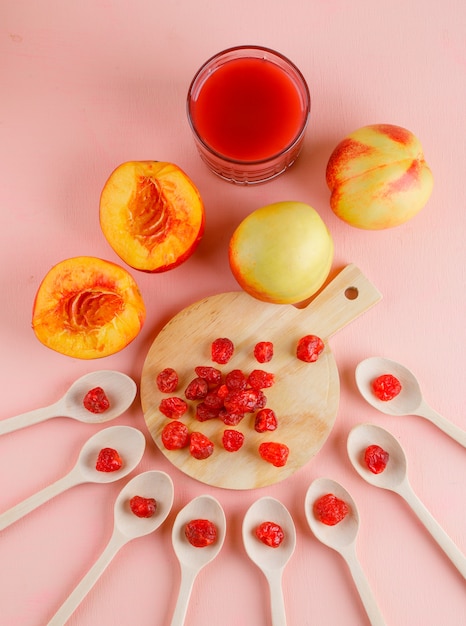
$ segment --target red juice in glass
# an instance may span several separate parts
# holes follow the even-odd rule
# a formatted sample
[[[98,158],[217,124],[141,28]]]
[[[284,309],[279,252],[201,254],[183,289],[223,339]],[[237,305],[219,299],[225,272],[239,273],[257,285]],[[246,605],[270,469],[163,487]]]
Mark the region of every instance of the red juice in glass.
[[[199,133],[207,144],[221,154],[239,161],[249,161],[266,159],[279,153],[293,142],[301,129],[303,114],[301,98],[293,82],[281,68],[261,59],[245,58],[227,62],[215,71],[201,89],[197,101],[193,107],[193,120]]]
[[[273,51],[256,47],[241,47],[225,51],[208,61],[198,73],[192,83],[188,97],[188,116],[197,142],[200,155],[215,173],[233,182],[247,183],[262,182],[276,176],[286,170],[295,161],[300,149],[309,114],[309,95],[306,83],[299,70],[281,55]]]

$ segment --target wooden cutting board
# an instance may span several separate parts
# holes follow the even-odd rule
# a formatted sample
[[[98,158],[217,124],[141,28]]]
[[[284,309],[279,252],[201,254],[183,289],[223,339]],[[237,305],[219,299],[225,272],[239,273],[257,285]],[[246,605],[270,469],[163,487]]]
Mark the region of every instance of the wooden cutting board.
[[[328,342],[329,338],[380,300],[382,296],[356,266],[349,265],[305,308],[265,303],[255,299],[244,292],[231,292],[208,297],[185,308],[167,323],[155,339],[144,362],[141,380],[141,401],[147,427],[157,446],[172,464],[191,477],[212,486],[241,490],[259,488],[276,483],[290,476],[309,461],[322,447],[333,427],[338,410],[340,390],[337,366]],[[261,434],[254,431],[254,416],[248,413],[236,428],[245,434],[245,443],[238,452],[227,452],[222,448],[221,437],[226,426],[218,419],[201,422],[195,419],[195,403],[190,403],[189,411],[181,419],[191,430],[205,433],[215,444],[214,454],[206,460],[197,460],[190,455],[188,448],[172,451],[165,449],[161,441],[161,430],[170,421],[158,409],[161,399],[168,396],[159,391],[155,381],[159,372],[166,367],[173,367],[179,375],[179,388],[173,395],[184,398],[184,389],[195,376],[194,368],[199,365],[212,365],[225,373],[238,368],[247,374],[254,369],[262,369],[275,374],[275,385],[264,390],[268,406],[277,414],[278,428],[272,432]],[[296,358],[296,344],[306,334],[316,334],[324,340],[325,348],[316,363],[304,363]],[[259,458],[258,445],[264,441],[284,442],[290,449],[287,465],[279,469]],[[218,337],[229,337],[235,345],[235,354],[226,366],[211,362],[211,342]],[[274,345],[274,357],[269,363],[259,364],[253,356],[254,345],[260,341],[271,341]]]

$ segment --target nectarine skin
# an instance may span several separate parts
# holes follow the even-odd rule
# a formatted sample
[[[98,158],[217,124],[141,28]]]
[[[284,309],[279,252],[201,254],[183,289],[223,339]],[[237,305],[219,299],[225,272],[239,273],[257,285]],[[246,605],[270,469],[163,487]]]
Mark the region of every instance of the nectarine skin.
[[[422,147],[419,141],[412,132],[399,126],[387,124],[374,124],[362,128],[350,134],[338,144],[329,159],[326,171],[327,184],[331,192],[330,205],[335,214],[350,225],[363,229],[376,230],[389,228],[400,225],[413,217],[425,206],[431,194],[433,186],[433,176],[424,158]]]
[[[153,161],[133,161],[124,163],[116,168],[104,185],[100,200],[100,224],[104,235],[113,249],[125,263],[138,270],[150,272],[164,272],[180,265],[192,255],[202,238],[205,224],[205,215],[203,203],[198,190],[189,177],[176,164]]]
[[[249,294],[259,300],[279,304],[295,304],[306,300],[319,290],[327,278],[330,271],[334,252],[333,241],[327,227],[315,209],[306,204],[298,202],[278,202],[255,210],[242,221],[234,232],[229,244],[229,261],[231,270],[239,285]]]
[[[83,256],[67,259],[57,264],[46,274],[37,291],[33,307],[32,326],[39,341],[51,349],[68,356],[83,359],[93,359],[107,356],[119,351],[129,344],[138,334],[144,323],[146,313],[144,303],[136,282],[125,269],[113,263],[94,257]]]

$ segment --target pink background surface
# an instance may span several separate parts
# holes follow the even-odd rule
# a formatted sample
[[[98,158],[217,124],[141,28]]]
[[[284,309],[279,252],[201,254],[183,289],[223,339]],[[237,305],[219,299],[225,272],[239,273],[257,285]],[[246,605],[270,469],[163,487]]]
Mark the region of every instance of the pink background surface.
[[[162,626],[169,625],[181,574],[171,544],[171,528],[177,512],[195,496],[209,492],[223,504],[229,524],[224,549],[196,580],[186,622],[190,625],[265,626],[271,624],[266,580],[244,553],[240,528],[247,508],[262,495],[278,497],[292,513],[297,527],[297,547],[282,580],[289,625],[361,625],[368,622],[346,565],[339,555],[318,542],[307,527],[303,507],[306,490],[314,479],[322,475],[340,481],[356,499],[361,519],[357,553],[389,626],[464,625],[466,583],[399,496],[369,486],[354,472],[346,456],[346,438],[351,426],[366,420],[387,428],[401,441],[408,455],[410,480],[416,493],[462,551],[466,553],[466,451],[420,417],[387,417],[371,409],[359,396],[354,381],[354,366],[366,356],[381,355],[400,361],[416,372],[429,403],[464,429],[465,262],[466,10],[463,0],[437,2],[304,0],[246,2],[83,0],[79,4],[52,0],[35,3],[9,0],[0,7],[1,310],[0,317],[1,419],[56,401],[78,375],[97,369],[119,369],[138,380],[148,348],[165,322],[185,306],[207,295],[238,289],[227,264],[226,246],[237,223],[254,209],[278,200],[298,200],[314,205],[328,225],[335,241],[334,272],[353,261],[383,292],[383,302],[335,336],[331,343],[341,375],[341,402],[336,424],[322,451],[288,481],[256,491],[234,492],[209,487],[184,476],[165,459],[148,435],[139,402],[113,423],[138,426],[147,437],[147,450],[137,472],[153,468],[168,471],[176,485],[173,512],[159,531],[124,547],[69,621],[70,625],[89,626],[106,623]],[[171,161],[183,168],[197,184],[206,204],[206,234],[196,254],[182,266],[161,276],[133,272],[148,307],[147,321],[139,337],[120,353],[99,361],[84,362],[54,353],[38,343],[31,329],[31,308],[38,285],[52,265],[70,256],[93,255],[121,263],[99,231],[98,200],[105,179],[119,163],[135,159]],[[193,74],[207,57],[226,47],[245,43],[261,44],[277,49],[297,63],[309,83],[312,99],[311,121],[301,159],[283,178],[255,188],[237,188],[214,177],[198,159],[185,117],[185,95]],[[40,626],[45,625],[104,549],[113,527],[113,503],[123,484],[105,486],[83,485],[61,495],[0,533],[0,626]],[[332,149],[345,135],[363,125],[379,122],[403,125],[419,136],[435,178],[434,192],[426,208],[407,224],[388,231],[366,232],[349,227],[331,213],[324,171]],[[61,417],[0,438],[0,513],[69,472],[83,443],[96,429]]]

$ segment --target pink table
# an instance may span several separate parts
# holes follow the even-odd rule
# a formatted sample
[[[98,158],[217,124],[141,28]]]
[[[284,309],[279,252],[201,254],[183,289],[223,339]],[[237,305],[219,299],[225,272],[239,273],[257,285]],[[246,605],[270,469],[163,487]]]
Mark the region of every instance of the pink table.
[[[358,545],[360,559],[388,625],[464,625],[465,582],[400,498],[367,485],[350,466],[346,453],[346,436],[353,425],[367,420],[389,429],[407,450],[411,483],[419,496],[462,551],[466,553],[466,451],[419,417],[395,418],[376,413],[359,397],[354,380],[355,365],[366,356],[381,355],[400,361],[416,372],[429,403],[464,429],[465,258],[466,14],[464,2],[338,1],[276,3],[268,1],[159,3],[146,0],[68,3],[49,0],[39,3],[9,0],[1,8],[0,66],[1,256],[2,305],[0,315],[1,419],[55,401],[79,375],[94,369],[119,369],[138,380],[147,351],[163,324],[186,305],[207,295],[238,289],[227,264],[226,246],[237,223],[254,209],[278,200],[299,200],[315,206],[331,230],[336,248],[333,273],[352,262],[359,266],[384,294],[382,302],[331,340],[341,376],[341,402],[336,424],[322,451],[290,479],[264,490],[237,492],[210,487],[185,476],[165,459],[148,435],[139,401],[114,423],[135,425],[147,436],[147,450],[137,471],[160,469],[170,473],[176,487],[173,511],[160,530],[123,548],[69,621],[70,626],[92,626],[105,623],[167,626],[170,622],[179,582],[179,569],[171,544],[171,529],[177,512],[196,495],[212,493],[225,509],[229,529],[222,552],[197,578],[187,617],[188,626],[269,626],[270,618],[266,580],[244,553],[240,528],[247,508],[266,494],[280,499],[292,513],[297,527],[297,548],[282,580],[289,625],[340,624],[359,626],[368,622],[347,568],[339,555],[318,543],[305,524],[304,497],[310,482],[322,475],[341,481],[357,502],[362,522]],[[148,317],[140,336],[124,351],[100,361],[83,362],[54,353],[38,343],[31,329],[31,307],[39,282],[54,263],[71,256],[92,255],[119,262],[100,231],[98,220],[99,195],[106,178],[118,164],[136,158],[177,162],[196,182],[205,201],[207,222],[204,240],[195,255],[178,269],[158,276],[134,272],[147,305]],[[291,58],[307,77],[312,97],[312,116],[304,150],[297,164],[283,177],[257,188],[237,188],[214,177],[198,159],[185,117],[185,95],[192,76],[201,63],[218,50],[245,42],[273,47]],[[0,538],[0,626],[44,626],[101,553],[113,529],[113,502],[122,484],[105,487],[82,485],[60,496],[3,531]],[[435,179],[434,193],[425,209],[409,223],[389,231],[367,232],[348,227],[331,213],[324,174],[330,152],[347,133],[376,121],[406,126],[420,138]],[[0,438],[0,513],[65,474],[94,427],[59,418]]]

